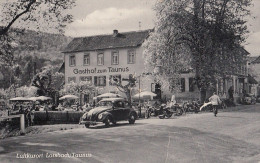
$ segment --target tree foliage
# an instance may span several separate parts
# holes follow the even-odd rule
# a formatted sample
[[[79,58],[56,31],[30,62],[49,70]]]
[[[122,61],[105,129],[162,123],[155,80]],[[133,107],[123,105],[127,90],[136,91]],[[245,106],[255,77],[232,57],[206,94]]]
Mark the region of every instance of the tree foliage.
[[[162,74],[157,75],[159,79],[167,79],[166,81],[171,85],[175,83],[178,85],[178,74],[184,70],[190,68],[188,65],[195,71],[197,84],[200,89],[207,89],[218,77],[222,77],[234,73],[243,62],[247,54],[240,45],[246,40],[247,28],[246,19],[250,12],[248,8],[251,4],[251,0],[164,0],[157,3],[155,7],[157,14],[156,25],[154,31],[144,44],[145,48],[145,52],[146,64],[148,68],[154,68],[158,65],[156,61],[161,59]]]
[[[54,97],[56,92],[63,86],[64,76],[64,74],[60,73],[55,71],[55,67],[53,66],[48,65],[48,66],[43,67],[40,72],[37,73],[34,77],[31,85],[37,88],[37,95],[40,96],[49,96]]]
[[[71,94],[79,96],[83,93],[85,94],[90,93],[91,93],[94,88],[95,90],[95,88],[91,83],[84,81],[79,82],[81,83],[77,83],[71,82],[66,84],[63,88],[63,89],[60,90],[60,94],[62,95]]]
[[[75,0],[17,0],[8,1],[0,3],[1,10],[1,14],[0,25],[1,23],[0,32],[0,55],[1,63],[6,63],[13,64],[13,53],[14,49],[13,45],[18,34],[22,34],[24,30],[20,30],[27,28],[27,29],[32,28],[38,31],[46,31],[58,32],[63,33],[64,28],[68,23],[72,22],[72,15],[68,14],[68,10],[74,6]]]
[[[7,1],[4,3],[2,3],[2,16],[1,23],[4,24],[2,29],[0,31],[0,35],[7,34],[11,27],[18,24],[24,26],[28,25],[28,29],[33,23],[36,29],[42,30],[46,27],[48,27],[48,30],[55,29],[62,32],[67,23],[70,23],[72,19],[72,15],[65,12],[69,9],[74,6],[75,0],[19,0],[15,0],[13,1]]]
[[[121,81],[121,78],[120,80],[116,78],[111,78],[109,82],[114,86],[121,92],[125,94],[129,103],[131,104],[132,100],[131,95],[132,92],[134,87],[135,87],[136,80],[137,80],[135,76],[130,75],[129,78],[130,79],[125,79],[125,80],[127,83],[123,85]]]

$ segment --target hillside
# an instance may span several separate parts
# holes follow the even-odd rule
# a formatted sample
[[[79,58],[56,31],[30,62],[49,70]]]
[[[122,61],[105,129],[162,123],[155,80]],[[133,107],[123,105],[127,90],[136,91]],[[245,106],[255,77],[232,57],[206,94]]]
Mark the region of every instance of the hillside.
[[[19,29],[12,29],[10,34],[13,38],[16,46],[14,53],[14,67],[5,66],[0,64],[0,88],[9,88],[13,84],[26,85],[30,85],[33,78],[35,72],[38,72],[45,66],[51,65],[54,66],[54,71],[57,71],[63,62],[63,56],[62,51],[72,39],[71,37],[67,37],[63,35],[46,33],[29,30],[22,31]]]
[[[31,30],[27,30],[20,34],[18,35],[15,41],[18,45],[18,47],[16,51],[16,54],[24,56],[24,55],[28,54],[35,55],[40,58],[44,58],[52,60],[61,59],[62,55],[63,56],[61,52],[73,38],[69,37],[63,35],[46,33],[33,31]]]

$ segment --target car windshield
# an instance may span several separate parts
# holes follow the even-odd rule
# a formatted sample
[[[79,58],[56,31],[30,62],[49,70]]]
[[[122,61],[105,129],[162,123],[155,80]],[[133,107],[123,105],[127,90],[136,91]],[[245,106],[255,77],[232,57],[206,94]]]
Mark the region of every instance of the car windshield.
[[[112,106],[112,102],[110,101],[100,101],[98,104],[98,106]]]

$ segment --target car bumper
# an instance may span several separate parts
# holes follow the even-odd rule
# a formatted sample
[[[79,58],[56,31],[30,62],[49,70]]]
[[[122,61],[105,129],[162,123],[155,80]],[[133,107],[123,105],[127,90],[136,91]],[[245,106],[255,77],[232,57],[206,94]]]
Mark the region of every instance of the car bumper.
[[[92,125],[96,125],[100,123],[101,123],[103,122],[91,121],[80,121],[80,124],[87,124]]]

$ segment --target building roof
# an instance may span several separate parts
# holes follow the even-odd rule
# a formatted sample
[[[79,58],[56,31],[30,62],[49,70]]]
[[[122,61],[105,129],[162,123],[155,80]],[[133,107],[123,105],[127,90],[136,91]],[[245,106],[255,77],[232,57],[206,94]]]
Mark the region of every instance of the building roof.
[[[114,33],[111,35],[101,35],[85,37],[74,38],[68,45],[63,52],[63,53],[76,52],[86,51],[99,50],[115,48],[134,47],[136,47],[142,44],[152,30],[150,28],[149,30],[137,31],[132,32],[118,33],[118,31],[114,29]]]
[[[58,71],[60,73],[65,73],[65,62],[63,62]]]
[[[260,62],[260,56],[258,57],[253,61],[250,63],[255,64],[259,64]]]

